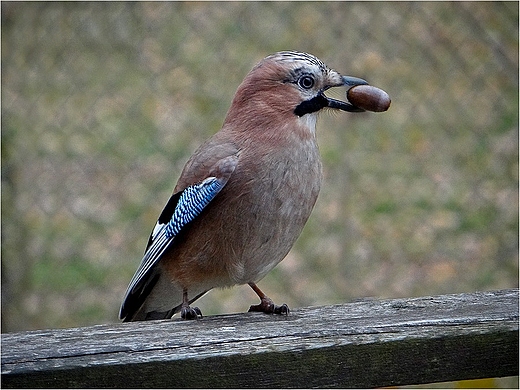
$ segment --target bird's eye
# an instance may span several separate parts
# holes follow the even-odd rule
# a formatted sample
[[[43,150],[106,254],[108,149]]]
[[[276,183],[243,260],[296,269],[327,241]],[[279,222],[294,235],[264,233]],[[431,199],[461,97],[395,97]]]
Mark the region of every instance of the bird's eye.
[[[308,75],[304,75],[298,79],[298,85],[303,88],[305,89],[309,89],[313,87],[314,85],[314,78]]]

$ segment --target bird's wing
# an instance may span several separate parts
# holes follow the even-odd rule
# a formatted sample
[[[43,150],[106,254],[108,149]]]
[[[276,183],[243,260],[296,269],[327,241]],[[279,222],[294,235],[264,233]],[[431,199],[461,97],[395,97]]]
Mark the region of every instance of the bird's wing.
[[[202,211],[217,195],[227,183],[238,162],[238,155],[231,155],[216,162],[210,170],[211,175],[200,182],[189,186],[171,196],[159,217],[157,222],[150,236],[144,256],[127,289],[120,311],[120,318],[125,319],[133,311],[139,309],[156,282],[158,276],[154,271],[155,266],[160,260],[165,252],[175,242],[175,238],[181,230],[198,216]]]

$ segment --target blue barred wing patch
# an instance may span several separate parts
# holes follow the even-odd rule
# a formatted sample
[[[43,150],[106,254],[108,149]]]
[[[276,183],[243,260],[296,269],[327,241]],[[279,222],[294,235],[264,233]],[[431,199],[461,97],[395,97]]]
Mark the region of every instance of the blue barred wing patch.
[[[226,181],[219,180],[215,177],[209,177],[200,183],[190,186],[183,190],[177,202],[171,218],[168,222],[161,222],[161,217],[158,221],[152,233],[149,244],[139,267],[133,277],[128,287],[126,295],[133,293],[145,276],[159,260],[163,254],[172,242],[176,235],[190,222],[202,212],[205,207],[209,204],[225,185]]]
[[[165,228],[167,237],[171,238],[177,235],[183,227],[201,213],[202,211],[210,202],[222,188],[223,186],[216,178],[210,177],[199,184],[188,187],[183,191],[180,197],[171,220],[166,224]]]

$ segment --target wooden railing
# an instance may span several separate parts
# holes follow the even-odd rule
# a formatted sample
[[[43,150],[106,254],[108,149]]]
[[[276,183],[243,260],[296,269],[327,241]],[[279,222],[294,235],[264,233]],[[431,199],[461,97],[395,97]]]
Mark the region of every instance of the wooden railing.
[[[229,387],[375,387],[518,375],[519,353],[519,291],[508,290],[404,299],[368,300],[339,305],[296,309],[287,316],[276,316],[257,313],[246,313],[208,317],[194,321],[170,320],[102,325],[81,328],[33,331],[1,335],[1,378],[3,387],[143,387],[210,387],[214,388]]]

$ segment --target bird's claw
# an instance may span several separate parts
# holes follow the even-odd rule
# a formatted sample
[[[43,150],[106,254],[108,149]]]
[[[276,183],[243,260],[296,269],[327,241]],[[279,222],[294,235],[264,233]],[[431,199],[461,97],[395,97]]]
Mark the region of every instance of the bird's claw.
[[[203,317],[201,311],[198,307],[194,307],[192,308],[189,306],[184,306],[186,307],[182,307],[180,315],[182,319],[187,320],[191,320],[200,319]]]
[[[285,304],[283,304],[279,306],[275,305],[274,308],[273,312],[274,314],[289,315],[290,311],[290,310],[287,304],[283,303]]]
[[[251,305],[248,311],[251,312],[262,312],[268,314],[274,314],[289,315],[290,311],[289,307],[285,303],[279,306],[274,304],[272,300],[268,298],[262,299],[260,304],[256,305]]]

